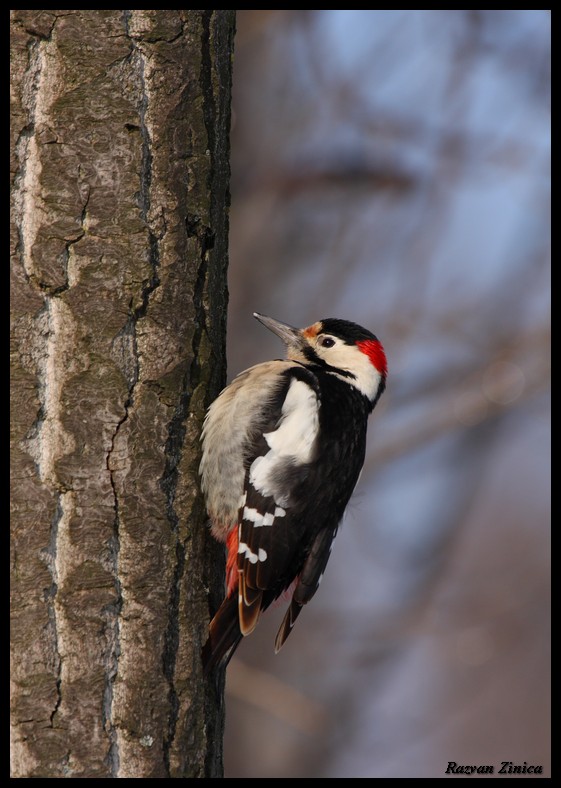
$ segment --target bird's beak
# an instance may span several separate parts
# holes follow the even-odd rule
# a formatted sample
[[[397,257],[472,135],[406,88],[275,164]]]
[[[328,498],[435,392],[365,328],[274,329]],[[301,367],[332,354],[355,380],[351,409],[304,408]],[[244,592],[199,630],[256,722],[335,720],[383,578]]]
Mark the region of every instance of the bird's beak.
[[[300,330],[291,326],[255,312],[252,315],[266,327],[279,337],[289,347],[302,349],[303,343],[303,338]]]

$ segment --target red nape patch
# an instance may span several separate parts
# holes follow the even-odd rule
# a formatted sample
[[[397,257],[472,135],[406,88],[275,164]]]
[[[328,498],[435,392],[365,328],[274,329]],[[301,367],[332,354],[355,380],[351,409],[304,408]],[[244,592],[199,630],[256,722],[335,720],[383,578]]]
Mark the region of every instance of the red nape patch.
[[[239,543],[238,530],[237,525],[231,529],[227,537],[226,543],[227,547],[226,576],[227,590],[228,597],[238,588],[238,573],[237,560]]]
[[[380,341],[376,340],[362,340],[357,342],[357,345],[361,351],[368,356],[371,362],[381,374],[385,377],[387,376],[387,361],[384,349]]]

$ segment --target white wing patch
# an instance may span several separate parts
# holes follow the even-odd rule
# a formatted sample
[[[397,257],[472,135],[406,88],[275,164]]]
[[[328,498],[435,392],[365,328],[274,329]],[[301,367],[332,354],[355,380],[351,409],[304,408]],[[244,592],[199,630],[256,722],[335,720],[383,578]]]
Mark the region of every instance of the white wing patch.
[[[295,379],[290,384],[282,409],[282,417],[279,427],[274,431],[264,435],[269,447],[279,456],[293,458],[301,463],[307,463],[311,459],[319,424],[319,405],[316,393],[305,382]]]
[[[250,468],[249,483],[264,496],[273,497],[277,507],[273,517],[284,516],[289,502],[288,494],[280,489],[276,472],[282,464],[288,460],[297,464],[306,464],[312,460],[319,426],[319,402],[314,390],[302,381],[294,379],[290,385],[282,407],[280,423],[276,430],[263,434],[270,449],[268,453],[255,459]],[[256,526],[273,524],[263,519],[257,511],[246,508],[248,513],[247,518],[244,510],[244,518],[254,521]],[[260,520],[254,519],[253,511]]]

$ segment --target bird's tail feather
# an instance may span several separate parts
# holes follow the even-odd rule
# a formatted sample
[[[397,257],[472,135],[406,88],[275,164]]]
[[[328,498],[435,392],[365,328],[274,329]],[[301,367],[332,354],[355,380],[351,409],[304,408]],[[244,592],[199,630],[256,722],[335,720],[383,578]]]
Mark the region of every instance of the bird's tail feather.
[[[297,601],[293,599],[287,610],[276,637],[275,644],[275,653],[278,653],[291,632],[296,620],[302,609],[303,605]]]
[[[203,672],[206,677],[219,664],[224,670],[242,638],[242,634],[240,630],[238,616],[238,595],[234,593],[224,600],[209,626],[209,636],[202,650]]]

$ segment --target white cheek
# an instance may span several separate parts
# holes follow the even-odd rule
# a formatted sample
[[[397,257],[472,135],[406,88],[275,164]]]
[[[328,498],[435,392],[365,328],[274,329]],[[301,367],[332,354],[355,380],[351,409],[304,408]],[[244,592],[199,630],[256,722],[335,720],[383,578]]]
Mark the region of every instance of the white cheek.
[[[381,380],[381,375],[366,356],[358,351],[365,358],[357,372],[355,371],[356,377],[355,386],[367,397],[372,401],[378,392]]]
[[[352,373],[356,377],[350,378],[332,373],[354,386],[371,401],[375,398],[379,388],[381,376],[368,357],[357,347],[342,344],[338,345],[328,351],[318,352],[328,364]]]

